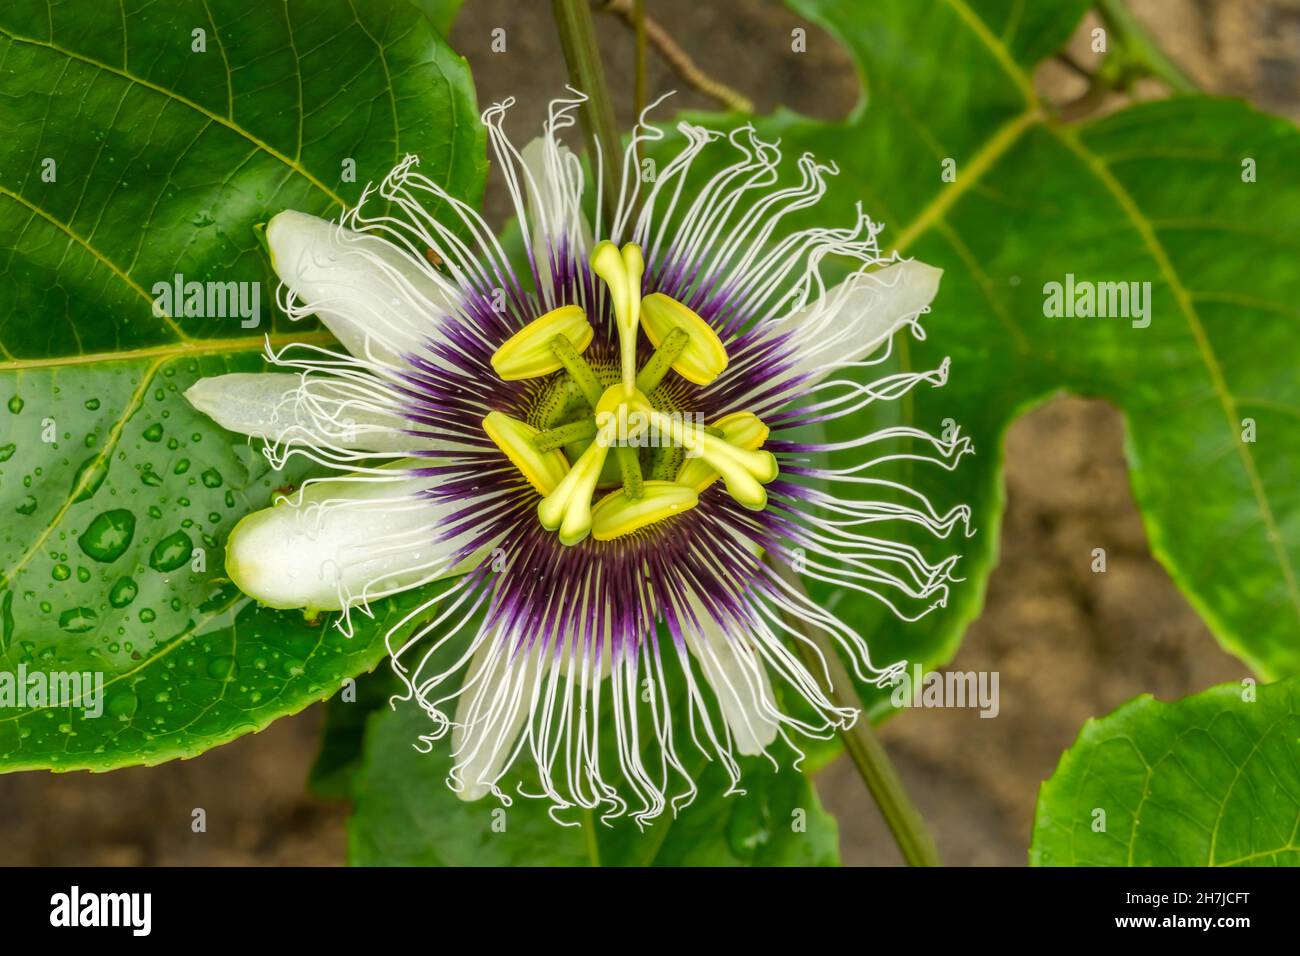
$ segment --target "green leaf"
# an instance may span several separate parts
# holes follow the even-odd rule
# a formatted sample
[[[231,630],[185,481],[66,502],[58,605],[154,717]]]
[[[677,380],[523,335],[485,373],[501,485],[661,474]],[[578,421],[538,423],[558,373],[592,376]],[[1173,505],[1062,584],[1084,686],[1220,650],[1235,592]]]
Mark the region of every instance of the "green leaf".
[[[877,664],[906,658],[933,667],[952,659],[966,625],[979,613],[996,550],[1003,505],[1001,458],[1005,429],[1022,411],[1062,390],[1109,399],[1126,415],[1134,487],[1155,554],[1226,647],[1266,677],[1300,672],[1300,533],[1300,489],[1292,464],[1300,450],[1300,396],[1296,237],[1300,232],[1300,133],[1288,122],[1259,114],[1241,103],[1197,97],[1142,104],[1085,125],[1062,124],[1032,90],[1032,65],[1064,42],[1088,4],[885,0],[791,0],[792,7],[844,41],[864,76],[864,100],[845,122],[826,124],[785,112],[755,122],[761,136],[779,140],[787,157],[810,151],[840,167],[818,207],[791,219],[791,226],[837,225],[856,202],[887,226],[880,243],[945,269],[944,281],[925,324],[928,340],[899,343],[897,366],[930,370],[952,357],[950,382],[868,415],[832,423],[828,435],[842,440],[877,427],[909,423],[939,435],[950,418],[973,438],[977,452],[952,473],[906,460],[874,473],[918,488],[942,511],[961,502],[971,506],[977,537],[948,544],[964,554],[947,607],[914,624],[901,623],[867,596],[813,583],[813,594],[869,637]],[[1044,286],[1072,275],[1087,281],[1151,282],[1150,326],[1138,329],[1124,318],[1053,318],[1045,314]],[[943,545],[903,527],[896,537],[937,556]],[[744,121],[739,117],[703,116],[695,120],[718,128]],[[1244,158],[1257,162],[1259,182],[1242,182]],[[888,708],[884,693],[866,690],[877,714]],[[1257,441],[1243,441],[1243,419],[1255,420]],[[943,180],[944,160],[955,161],[956,181]],[[705,151],[701,161],[722,163],[721,151]]]
[[[334,216],[406,151],[421,155],[423,171],[456,194],[476,202],[484,178],[483,138],[467,68],[410,2],[329,0],[308,6],[211,1],[71,5],[15,0],[0,7],[0,93],[6,104],[6,135],[0,145],[0,227],[11,240],[0,270],[0,553],[0,670],[102,672],[106,712],[96,720],[77,707],[6,708],[0,723],[0,769],[103,769],[193,755],[337,692],[342,679],[372,668],[384,653],[382,634],[417,597],[386,602],[348,639],[332,623],[256,607],[223,580],[225,538],[236,519],[269,503],[273,488],[302,479],[301,468],[273,473],[257,450],[196,414],[181,395],[198,376],[263,369],[263,342],[329,341],[317,328],[290,325],[271,305],[274,283],[253,228],[284,207]],[[153,288],[179,274],[187,281],[260,283],[260,322],[155,313]]]
[[[451,765],[448,739],[435,742],[428,753],[418,753],[414,746],[420,734],[428,734],[432,726],[421,708],[405,701],[394,710],[379,710],[369,721],[361,770],[353,779],[354,813],[349,821],[349,862],[354,865],[435,866],[589,865],[590,859],[585,829],[560,826],[548,816],[538,801],[518,800],[507,810],[488,800],[471,803],[460,801],[448,788],[445,779]]]
[[[351,798],[353,781],[362,761],[366,729],[369,718],[387,705],[391,697],[402,688],[389,666],[381,664],[375,671],[357,676],[354,685],[346,685],[326,703],[324,724],[319,752],[310,770],[307,785],[312,794],[323,799]]]
[[[503,808],[491,797],[467,804],[447,788],[446,777],[452,763],[448,739],[437,740],[428,754],[413,749],[419,735],[431,731],[429,720],[418,706],[404,701],[394,711],[383,710],[370,719],[362,768],[354,779],[355,812],[349,823],[349,859],[353,865],[546,866],[827,865],[839,862],[836,822],[823,810],[805,776],[793,772],[775,773],[765,762],[745,761],[744,795],[725,796],[725,773],[701,759],[694,761],[699,795],[675,819],[669,811],[641,831],[626,817],[605,826],[593,815],[567,811],[560,817],[578,826],[562,826],[549,816],[547,801],[515,797],[510,808]],[[518,762],[524,788],[538,789],[527,777],[531,759],[526,752]]]
[[[417,8],[423,12],[442,36],[448,36],[463,3],[463,0],[411,0]]]
[[[1169,704],[1144,695],[1099,720],[1090,720],[1040,792],[1030,862],[1035,865],[1104,866],[1300,866],[1300,679],[1251,689],[1253,700],[1242,685],[1227,684]]]

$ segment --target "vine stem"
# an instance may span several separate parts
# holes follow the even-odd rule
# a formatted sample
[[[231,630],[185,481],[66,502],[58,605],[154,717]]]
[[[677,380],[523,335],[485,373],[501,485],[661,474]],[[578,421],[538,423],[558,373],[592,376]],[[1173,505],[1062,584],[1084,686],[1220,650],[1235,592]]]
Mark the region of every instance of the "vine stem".
[[[1128,8],[1125,0],[1096,0],[1095,4],[1098,15],[1108,30],[1117,36],[1120,44],[1130,58],[1152,75],[1162,80],[1170,87],[1179,93],[1192,94],[1199,91],[1194,81],[1165,53]]]
[[[912,866],[940,866],[941,862],[933,839],[920,813],[912,802],[882,742],[875,731],[835,645],[823,632],[809,630],[801,619],[783,612],[784,621],[806,639],[794,642],[810,673],[830,678],[823,682],[823,689],[835,707],[857,709],[861,715],[854,725],[839,732],[846,751],[880,811],[905,861]],[[769,566],[791,587],[806,597],[802,579],[784,564],[769,560]]]
[[[593,167],[600,162],[603,201],[611,218],[618,207],[622,173],[620,139],[609,94],[588,0],[553,0],[553,11],[571,83],[574,88],[588,97],[579,111]]]
[[[645,0],[634,0],[632,13],[635,44],[634,49],[634,113],[639,118],[644,111],[647,103],[647,79],[646,46],[647,40],[646,19],[644,6]]]
[[[617,15],[636,31],[638,45],[643,45],[647,39],[659,54],[687,83],[700,92],[716,100],[728,109],[745,114],[754,113],[753,101],[724,83],[708,75],[682,48],[662,25],[644,14],[643,6],[644,0],[606,0],[600,9]]]

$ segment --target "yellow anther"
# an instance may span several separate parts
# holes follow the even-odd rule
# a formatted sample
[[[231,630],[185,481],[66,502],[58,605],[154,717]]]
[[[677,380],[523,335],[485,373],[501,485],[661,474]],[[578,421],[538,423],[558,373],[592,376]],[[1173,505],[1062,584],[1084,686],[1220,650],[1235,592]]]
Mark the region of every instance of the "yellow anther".
[[[711,425],[720,430],[725,441],[741,449],[752,450],[760,449],[771,431],[761,419],[749,412],[738,412],[722,417]],[[677,482],[693,488],[698,493],[702,493],[722,475],[699,457],[692,457],[684,462],[676,477]]]
[[[621,377],[625,392],[631,394],[635,387],[636,336],[640,320],[642,279],[644,272],[644,261],[639,247],[633,243],[626,243],[621,251],[613,242],[603,241],[593,249],[590,261],[592,269],[608,286],[620,339]]]
[[[732,444],[724,438],[708,434],[704,429],[652,410],[650,416],[653,425],[663,434],[669,435],[675,443],[685,448],[691,457],[699,457],[711,468],[719,473],[730,495],[743,506],[751,510],[760,511],[766,506],[767,496],[763,485],[775,479],[778,473],[777,461],[771,452],[746,449]]]
[[[630,534],[649,525],[689,510],[698,503],[698,496],[694,489],[670,481],[645,481],[641,498],[628,499],[622,489],[609,493],[597,503],[592,511],[592,535],[596,540],[604,541]]]
[[[566,305],[551,311],[535,319],[501,345],[491,357],[491,365],[502,380],[511,381],[539,377],[559,370],[563,365],[550,345],[555,335],[562,335],[573,345],[577,353],[583,352],[593,339],[594,331],[582,309],[575,305]]]
[[[597,432],[596,437],[550,494],[543,498],[538,507],[539,522],[548,530],[557,531],[561,543],[567,546],[575,545],[586,537],[592,526],[591,501],[617,427],[617,422],[611,422]]]
[[[568,461],[560,450],[539,451],[535,442],[538,430],[523,422],[502,413],[493,411],[481,422],[485,432],[536,490],[543,495],[550,495],[560,483],[568,470]]]
[[[672,368],[693,384],[708,385],[727,367],[728,357],[725,348],[716,333],[698,314],[682,303],[662,293],[654,293],[642,299],[640,312],[641,322],[651,343],[657,348],[675,328],[680,328],[690,336],[688,343],[672,364]]]

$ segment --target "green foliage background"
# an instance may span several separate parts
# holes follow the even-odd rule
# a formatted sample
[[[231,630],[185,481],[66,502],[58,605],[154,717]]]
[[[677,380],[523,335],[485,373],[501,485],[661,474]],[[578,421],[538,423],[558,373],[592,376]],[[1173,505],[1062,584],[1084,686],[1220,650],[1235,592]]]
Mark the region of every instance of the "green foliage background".
[[[330,623],[255,607],[221,578],[224,540],[234,522],[302,474],[272,472],[255,449],[196,414],[179,395],[198,376],[261,368],[263,341],[328,340],[318,327],[291,327],[271,304],[273,284],[252,227],[284,207],[335,215],[361,188],[343,177],[341,158],[353,159],[363,183],[409,151],[451,192],[477,203],[487,168],[470,72],[442,39],[459,3],[388,0],[256,6],[230,0],[113,6],[13,0],[0,8],[0,88],[9,120],[0,150],[0,229],[9,247],[0,271],[0,669],[104,670],[109,716],[90,721],[76,708],[0,712],[0,770],[110,768],[195,755],[326,697],[383,659],[381,635],[413,597],[390,601],[349,640]],[[898,367],[929,368],[952,356],[951,383],[831,431],[909,422],[936,431],[951,417],[974,437],[978,453],[953,474],[900,463],[896,476],[941,503],[969,503],[976,525],[949,608],[906,627],[872,604],[814,588],[814,593],[871,638],[875,657],[943,664],[983,602],[1002,512],[1001,445],[1009,422],[1060,390],[1109,399],[1125,413],[1133,486],[1154,552],[1224,646],[1266,680],[1300,672],[1297,318],[1300,136],[1294,126],[1237,102],[1190,95],[1132,107],[1093,122],[1067,124],[1035,94],[1031,70],[1075,31],[1087,2],[1019,3],[1012,0],[790,0],[794,11],[839,38],[862,73],[862,102],[843,123],[823,123],[782,110],[754,121],[761,136],[834,160],[842,171],[807,222],[858,203],[889,225],[884,244],[946,270],[925,341],[898,349]],[[1280,823],[1300,806],[1294,776],[1294,688],[1284,682],[1246,703],[1221,690],[1169,707],[1141,700],[1088,728],[1043,793],[1032,858],[1036,862],[1205,862],[1205,808],[1226,808],[1230,825],[1209,860],[1294,862]],[[446,755],[414,756],[411,708],[344,719],[335,708],[317,788],[357,799],[350,851],[357,862],[834,863],[836,829],[799,773],[747,769],[748,796],[724,799],[706,771],[695,808],[642,834],[592,825],[558,829],[535,807],[515,804],[508,838],[480,840],[490,808],[454,801],[441,785]],[[149,288],[174,276],[262,282],[264,327],[153,313]],[[1069,273],[1086,280],[1151,282],[1153,323],[1142,330],[1121,320],[1045,318],[1041,289]],[[1117,801],[1152,833],[1144,787],[1159,788],[1161,849],[1136,838],[1084,845],[1088,800]],[[1236,770],[1269,826],[1249,826],[1233,792],[1208,805],[1199,785]],[[1262,754],[1211,760],[1198,734],[1231,749],[1265,742]],[[190,40],[196,24],[207,32],[206,68],[196,68]],[[1115,752],[1123,727],[1151,778]],[[723,129],[750,118],[708,115],[694,120]],[[788,820],[801,809],[806,827],[794,840]],[[1259,181],[1243,182],[1243,161],[1254,161]],[[58,162],[55,181],[42,179],[46,156]],[[888,702],[862,689],[876,717]]]

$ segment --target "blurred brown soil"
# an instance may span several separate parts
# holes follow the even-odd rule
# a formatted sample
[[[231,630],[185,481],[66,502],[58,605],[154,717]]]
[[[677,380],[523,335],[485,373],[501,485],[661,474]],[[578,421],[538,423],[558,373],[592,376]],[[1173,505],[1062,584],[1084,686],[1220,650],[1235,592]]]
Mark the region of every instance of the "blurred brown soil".
[[[1010,431],[1007,450],[1007,504],[999,566],[992,575],[985,614],[970,630],[951,669],[1000,671],[1001,714],[991,721],[970,710],[913,710],[889,722],[881,731],[910,790],[933,828],[945,861],[952,864],[1024,864],[1038,787],[1089,716],[1104,714],[1141,692],[1175,698],[1244,674],[1244,667],[1223,652],[1151,557],[1127,479],[1119,414],[1106,404],[1062,397],[1025,416]],[[316,747],[322,711],[317,707],[193,760],[100,775],[29,773],[0,777],[0,864],[336,864],[344,861],[346,808],[309,798],[302,787]],[[647,7],[698,62],[766,111],[778,104],[825,119],[841,116],[855,104],[856,82],[851,62],[830,37],[812,27],[807,56],[792,55],[786,38],[799,21],[775,3],[758,0],[647,0]],[[1300,119],[1300,0],[1133,0],[1133,6],[1164,46],[1206,90],[1248,97],[1265,109]],[[546,2],[469,0],[451,39],[473,66],[481,104],[518,97],[508,129],[525,141],[567,81]],[[819,790],[840,821],[846,864],[894,864],[900,859],[850,766],[841,760],[819,774]],[[614,91],[631,90],[631,46],[625,27],[609,16],[598,18]],[[1061,64],[1047,63],[1039,70],[1039,86],[1057,103],[1081,94],[1084,81]],[[652,54],[650,90],[682,89],[682,83]],[[509,207],[496,183],[489,186],[488,215],[502,222]],[[713,107],[708,99],[687,90],[670,101],[668,109]],[[1107,550],[1108,572],[1094,575],[1088,566],[1096,546]],[[507,29],[507,53],[490,52],[491,30]],[[1088,22],[1070,49],[1086,63]],[[191,832],[193,809],[206,810],[207,832]]]

